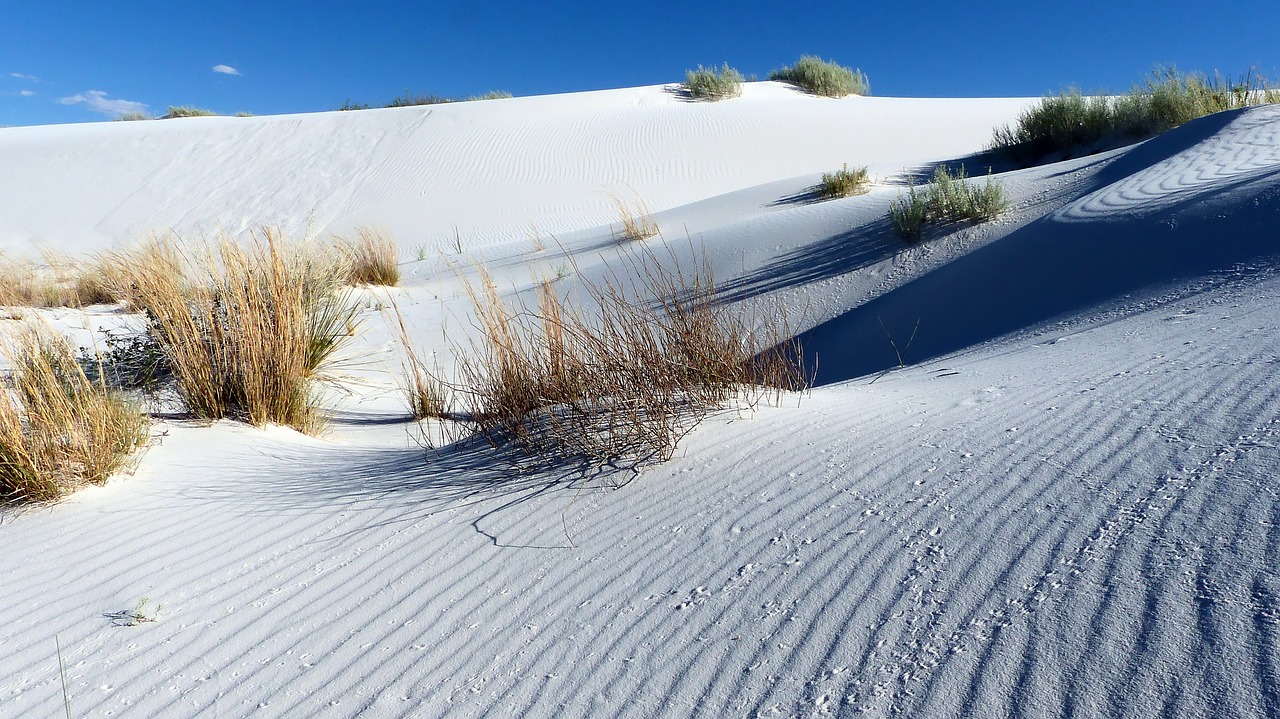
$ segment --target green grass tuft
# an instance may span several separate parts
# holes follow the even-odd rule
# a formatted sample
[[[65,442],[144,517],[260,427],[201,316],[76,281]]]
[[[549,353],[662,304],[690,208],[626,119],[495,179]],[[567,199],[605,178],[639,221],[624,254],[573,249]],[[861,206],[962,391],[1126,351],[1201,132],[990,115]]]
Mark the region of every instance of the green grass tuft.
[[[819,196],[823,199],[832,199],[851,196],[866,193],[870,182],[868,168],[863,167],[850,170],[846,162],[841,170],[828,173],[823,173],[818,190]]]
[[[735,69],[724,63],[720,69],[708,68],[699,65],[697,69],[687,71],[683,87],[693,99],[715,101],[735,97],[741,95],[741,86],[744,80],[743,76]]]
[[[898,197],[890,206],[890,219],[899,235],[909,239],[919,239],[925,225],[965,221],[985,221],[993,219],[1008,208],[1008,199],[1001,185],[988,175],[985,185],[978,186],[970,182],[962,168],[953,175],[945,165],[935,169],[932,181],[922,188],[909,187],[907,195]]]
[[[215,116],[218,114],[211,110],[190,106],[169,106],[167,112],[162,119],[189,117],[211,116]]]
[[[813,94],[830,97],[843,97],[849,95],[870,95],[869,81],[866,75],[860,71],[839,65],[833,61],[825,61],[816,56],[804,55],[794,65],[772,72],[769,76],[770,80],[785,82],[799,87]]]

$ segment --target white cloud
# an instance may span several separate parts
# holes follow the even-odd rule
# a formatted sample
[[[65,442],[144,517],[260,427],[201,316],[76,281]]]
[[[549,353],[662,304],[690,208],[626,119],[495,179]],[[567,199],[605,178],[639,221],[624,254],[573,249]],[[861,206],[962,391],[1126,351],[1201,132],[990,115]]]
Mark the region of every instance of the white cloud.
[[[213,66],[212,70],[213,72],[223,74],[237,76],[241,75],[240,71],[234,67],[223,64]]]
[[[36,93],[30,90],[22,90],[17,93],[20,96],[27,97],[34,96]]]
[[[36,76],[24,74],[22,73],[12,72],[8,75],[13,78],[35,82],[39,81]]]
[[[144,112],[148,106],[144,103],[120,99],[109,99],[106,92],[95,90],[90,90],[83,93],[59,99],[59,103],[67,105],[83,104],[89,109],[112,117],[134,112]]]

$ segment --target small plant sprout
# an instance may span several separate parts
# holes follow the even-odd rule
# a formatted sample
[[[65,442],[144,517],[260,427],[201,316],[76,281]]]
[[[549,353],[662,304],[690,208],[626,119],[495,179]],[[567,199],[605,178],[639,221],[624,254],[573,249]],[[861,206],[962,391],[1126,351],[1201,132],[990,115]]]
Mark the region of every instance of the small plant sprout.
[[[111,619],[114,626],[127,627],[132,627],[145,623],[155,623],[164,608],[163,604],[152,605],[148,597],[142,596],[132,610],[125,610],[104,614],[105,618]]]

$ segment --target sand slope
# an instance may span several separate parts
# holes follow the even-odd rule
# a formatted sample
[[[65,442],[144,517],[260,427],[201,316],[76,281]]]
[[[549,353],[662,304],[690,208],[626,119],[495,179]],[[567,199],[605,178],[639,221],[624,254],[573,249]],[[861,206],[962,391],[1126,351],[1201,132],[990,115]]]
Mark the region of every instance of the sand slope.
[[[1006,121],[1020,105],[990,101],[817,100],[765,83],[723,106],[685,105],[653,88],[523,100],[535,113],[524,148],[548,146],[558,135],[536,118],[582,117],[581,159],[522,159],[531,205],[566,211],[564,245],[535,253],[525,240],[507,242],[479,199],[447,208],[480,228],[458,263],[484,256],[505,289],[527,288],[535,271],[575,258],[575,276],[597,277],[612,262],[609,219],[564,178],[611,168],[656,155],[649,192],[678,262],[705,250],[728,299],[770,292],[801,310],[822,375],[812,395],[753,413],[725,412],[687,436],[676,458],[616,490],[574,471],[514,474],[499,452],[473,442],[423,454],[396,406],[387,331],[371,318],[354,351],[363,361],[327,437],[314,440],[286,430],[164,421],[135,474],[51,507],[4,515],[0,524],[0,716],[56,716],[63,702],[53,636],[62,643],[74,715],[147,717],[674,716],[1274,716],[1280,713],[1280,374],[1279,251],[1280,111],[1266,108],[1203,119],[1140,146],[1003,176],[1016,207],[993,225],[948,228],[911,247],[891,235],[883,221],[895,177],[865,196],[815,205],[798,199],[847,136],[846,118],[937,103],[976,124],[942,137],[914,137],[915,127],[848,150],[885,167],[908,167],[980,150],[979,120]],[[248,120],[299,176],[323,147],[286,148],[303,126],[383,124],[385,157],[415,157],[414,135],[438,116],[416,111]],[[465,301],[445,260],[410,262],[398,297],[424,346],[444,353],[439,330],[464,331]],[[0,157],[96,165],[84,137],[104,128],[35,128],[20,140],[0,130]],[[321,223],[381,211],[421,220],[426,212],[406,198],[427,180],[420,160],[391,194],[326,196],[320,183],[301,193],[337,209]],[[801,134],[816,154],[793,165],[742,128],[778,128],[802,115],[821,125]],[[137,208],[116,214],[86,208],[79,216],[33,213],[20,222],[97,223],[104,244],[149,221]],[[150,125],[193,154],[243,129],[225,119]],[[457,143],[482,126],[521,126],[498,102],[461,107]],[[698,113],[721,146],[684,157],[691,126],[681,113]],[[133,609],[143,596],[164,606],[153,623],[117,627],[108,614]],[[906,368],[898,370],[879,317],[895,335],[920,320]],[[450,149],[473,168],[488,167],[494,137]],[[192,189],[164,199],[175,214],[212,197]],[[188,188],[230,182],[217,162]],[[285,188],[274,188],[262,205],[286,217]],[[616,139],[644,124],[657,140]],[[252,215],[223,194],[231,218]]]

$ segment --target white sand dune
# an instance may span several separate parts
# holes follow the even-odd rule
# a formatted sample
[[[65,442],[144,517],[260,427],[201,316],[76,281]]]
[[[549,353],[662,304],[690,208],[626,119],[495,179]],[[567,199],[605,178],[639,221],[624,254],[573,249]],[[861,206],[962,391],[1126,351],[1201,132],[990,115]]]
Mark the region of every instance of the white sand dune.
[[[460,266],[483,256],[503,286],[518,290],[572,258],[575,277],[598,277],[613,257],[612,208],[598,191],[629,184],[655,208],[675,262],[706,252],[727,299],[741,302],[766,292],[798,309],[821,384],[800,402],[711,418],[684,440],[676,457],[615,490],[571,471],[514,474],[499,453],[478,442],[424,454],[396,404],[389,335],[373,311],[353,353],[362,361],[324,439],[284,430],[162,421],[136,472],[52,506],[0,516],[0,717],[59,716],[63,699],[54,635],[62,645],[73,715],[146,717],[689,716],[1280,716],[1280,228],[1280,108],[1263,108],[1206,118],[1135,147],[1000,176],[1015,200],[1010,215],[988,225],[944,228],[909,246],[883,220],[902,170],[969,155],[1026,103],[1010,100],[815,99],[763,82],[736,101],[697,106],[656,88],[360,113],[0,130],[1,194],[0,237],[6,250],[60,237],[81,250],[129,241],[147,227],[240,228],[261,221],[338,230],[361,221],[388,224],[404,243],[460,231]],[[408,261],[398,298],[423,346],[445,353],[440,331],[465,332],[465,298],[445,260]],[[883,184],[863,196],[818,204],[803,199],[818,171],[869,162]],[[163,605],[156,622],[117,627],[108,614],[135,608],[142,597]],[[537,252],[519,229],[531,220],[563,243]],[[59,324],[83,330],[79,314],[60,313]]]

